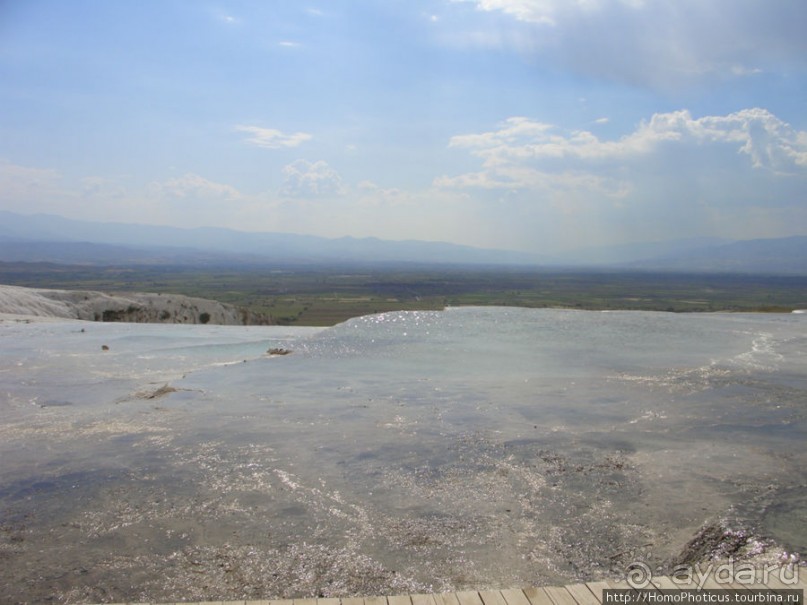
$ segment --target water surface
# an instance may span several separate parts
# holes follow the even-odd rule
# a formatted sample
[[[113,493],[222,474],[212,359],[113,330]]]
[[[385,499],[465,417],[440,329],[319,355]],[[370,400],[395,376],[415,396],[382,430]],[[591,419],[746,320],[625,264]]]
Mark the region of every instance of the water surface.
[[[332,328],[239,327],[91,324],[78,322],[0,323],[0,591],[14,602],[54,599],[75,601],[174,600],[364,595],[570,582],[617,575],[635,558],[663,567],[704,523],[720,520],[789,551],[807,551],[807,421],[807,317],[802,315],[676,314],[460,307],[440,312],[400,312],[358,318]],[[272,347],[292,350],[286,357],[265,354]]]

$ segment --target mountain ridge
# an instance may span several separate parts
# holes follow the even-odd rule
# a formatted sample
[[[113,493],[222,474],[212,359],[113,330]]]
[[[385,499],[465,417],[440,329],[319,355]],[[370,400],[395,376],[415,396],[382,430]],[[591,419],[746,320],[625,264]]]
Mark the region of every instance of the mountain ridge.
[[[103,265],[115,264],[192,265],[246,264],[250,265],[363,264],[401,263],[437,265],[490,265],[580,269],[657,271],[661,272],[736,273],[807,275],[807,236],[798,236],[732,241],[714,237],[702,237],[656,242],[640,242],[580,249],[553,257],[508,250],[486,249],[444,242],[413,240],[385,240],[374,237],[358,238],[353,237],[327,238],[310,235],[267,232],[248,232],[216,227],[184,228],[135,224],[82,221],[51,215],[23,215],[0,210],[0,262],[46,262]]]
[[[326,238],[308,235],[268,232],[247,232],[215,227],[180,228],[176,227],[78,221],[52,215],[23,215],[0,211],[0,243],[4,245],[7,255],[24,244],[43,243],[97,244],[131,248],[141,251],[155,247],[215,252],[236,256],[268,257],[274,261],[310,262],[337,261],[420,262],[507,264],[533,264],[542,260],[535,255],[516,251],[477,248],[450,243],[414,240],[384,240],[377,238],[356,238],[349,236],[338,238]]]

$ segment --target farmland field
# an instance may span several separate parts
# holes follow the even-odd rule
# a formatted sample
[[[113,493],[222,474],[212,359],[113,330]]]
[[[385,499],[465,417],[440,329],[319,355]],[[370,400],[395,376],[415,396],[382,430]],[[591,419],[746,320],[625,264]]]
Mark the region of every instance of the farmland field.
[[[453,306],[513,306],[533,308],[555,307],[599,310],[614,309],[686,312],[747,311],[758,312],[786,312],[807,307],[807,276],[779,276],[551,270],[524,268],[441,266],[223,266],[219,267],[85,266],[27,263],[0,263],[0,283],[30,287],[130,292],[137,291],[171,293],[208,298],[270,314],[278,324],[318,326],[333,325],[352,317],[395,310],[430,310]]]

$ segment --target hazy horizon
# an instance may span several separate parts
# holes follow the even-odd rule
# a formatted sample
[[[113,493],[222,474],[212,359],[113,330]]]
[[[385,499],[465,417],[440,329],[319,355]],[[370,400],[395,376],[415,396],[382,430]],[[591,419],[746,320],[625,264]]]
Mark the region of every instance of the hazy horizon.
[[[43,213],[84,220],[346,237],[436,241],[545,254],[592,246],[710,237],[734,240],[806,235],[807,221],[807,45],[800,25],[807,21],[807,6],[796,2],[660,0],[419,0],[405,3],[362,0],[298,3],[144,1],[135,3],[37,1],[0,4],[0,209],[26,214]]]

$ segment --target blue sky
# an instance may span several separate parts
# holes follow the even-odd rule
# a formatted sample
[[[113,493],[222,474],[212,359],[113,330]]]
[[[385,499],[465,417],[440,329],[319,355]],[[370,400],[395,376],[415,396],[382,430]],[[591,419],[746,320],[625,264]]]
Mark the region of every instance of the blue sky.
[[[49,213],[82,219],[344,236],[434,240],[547,253],[586,246],[710,236],[739,239],[807,234],[807,2],[800,0],[376,0],[262,1],[150,0],[0,0],[0,209],[24,213]]]

